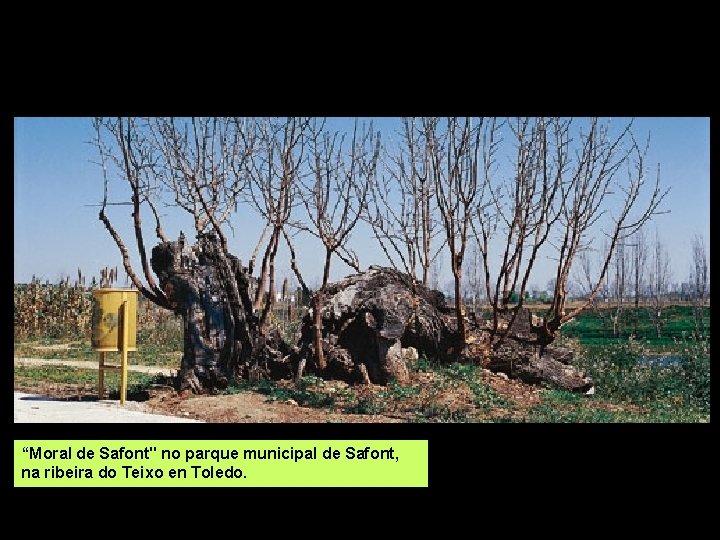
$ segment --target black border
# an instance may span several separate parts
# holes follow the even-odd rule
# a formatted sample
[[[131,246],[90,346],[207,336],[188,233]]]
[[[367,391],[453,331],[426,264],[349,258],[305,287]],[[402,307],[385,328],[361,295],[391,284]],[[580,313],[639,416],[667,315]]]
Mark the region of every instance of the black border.
[[[274,488],[233,489],[229,498],[227,488],[122,488],[46,489],[12,488],[11,474],[2,475],[14,503],[27,504],[36,501],[86,505],[90,508],[106,504],[109,495],[119,495],[137,505],[146,500],[162,504],[179,515],[195,496],[207,497],[209,514],[220,510],[214,504],[231,507],[253,500],[266,503],[288,497],[288,520],[296,504],[303,506],[302,515],[312,516],[313,497],[328,501],[404,500],[419,510],[469,503],[491,519],[512,508],[547,509],[564,505],[581,507],[604,501],[603,493],[610,493],[616,506],[644,503],[682,506],[690,493],[703,497],[696,489],[704,484],[712,488],[708,474],[715,458],[713,425],[614,424],[610,425],[390,424],[14,424],[6,426],[5,455],[11,457],[13,439],[298,439],[429,439],[429,485],[428,489]],[[83,79],[87,86],[71,85],[68,94],[46,94],[68,82],[58,68],[18,89],[2,122],[6,152],[5,167],[12,165],[13,116],[88,116],[94,114],[296,114],[339,116],[396,116],[406,114],[535,114],[635,116],[711,116],[711,134],[718,129],[718,119],[708,105],[716,94],[706,65],[702,72],[684,64],[675,70],[613,72],[613,76],[592,77],[565,71],[554,77],[549,64],[523,70],[522,77],[512,76],[512,64],[491,77],[476,79],[445,65],[438,71],[421,72],[399,64],[390,77],[375,76],[366,81],[334,74],[330,81],[309,76],[286,80],[287,71],[219,86],[198,81],[156,86],[144,79],[134,85],[119,76]],[[715,167],[711,168],[711,197],[715,199]],[[6,381],[10,387],[13,377],[8,363]],[[712,157],[716,156],[716,137],[712,136]],[[321,515],[332,511],[323,504]],[[350,519],[364,520],[362,512]]]

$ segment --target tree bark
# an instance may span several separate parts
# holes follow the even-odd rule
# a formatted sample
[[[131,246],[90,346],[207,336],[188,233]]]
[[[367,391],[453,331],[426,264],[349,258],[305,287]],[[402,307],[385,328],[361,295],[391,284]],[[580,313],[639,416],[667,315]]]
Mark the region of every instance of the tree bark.
[[[593,388],[593,382],[570,363],[573,357],[572,351],[551,345],[560,330],[550,325],[535,323],[528,309],[513,309],[503,314],[499,324],[506,329],[506,339],[496,351],[490,346],[492,321],[476,321],[467,323],[467,345],[456,325],[456,306],[448,306],[442,293],[431,290],[414,281],[411,276],[390,268],[371,267],[367,272],[353,275],[327,286],[315,299],[325,316],[321,318],[322,336],[318,346],[315,316],[307,316],[302,325],[298,352],[291,362],[298,366],[302,360],[311,358],[316,348],[321,347],[326,366],[320,371],[315,363],[315,373],[327,378],[338,378],[350,383],[369,382],[382,385],[394,380],[402,384],[410,380],[405,360],[407,351],[411,346],[421,356],[442,362],[461,361],[479,363],[493,371],[503,372],[514,378],[533,383],[544,381],[554,386],[576,392],[587,392]],[[312,362],[305,365],[312,370]]]
[[[571,364],[574,354],[572,350],[551,345],[560,333],[555,320],[536,322],[527,308],[513,308],[501,314],[499,325],[503,328],[505,338],[497,348],[489,348],[493,351],[482,362],[483,366],[492,371],[505,373],[509,376],[530,383],[546,382],[555,387],[575,392],[592,393],[594,386],[593,381]],[[491,342],[493,333],[480,327],[473,331],[478,342]],[[491,329],[491,322],[486,320],[487,329]]]
[[[581,374],[578,370],[559,361],[551,357],[544,356],[542,357],[537,356],[532,358],[526,363],[518,363],[510,375],[528,383],[537,383],[541,381],[549,382],[556,387],[571,391],[589,394],[594,392],[594,385],[591,380]]]
[[[153,249],[152,264],[161,286],[174,309],[184,320],[184,349],[178,386],[196,393],[213,393],[226,387],[231,380],[269,378],[300,378],[305,371],[353,383],[386,384],[393,380],[403,385],[411,381],[406,358],[419,355],[442,362],[464,360],[482,364],[488,368],[531,383],[542,381],[576,392],[586,392],[593,387],[591,380],[569,364],[573,353],[550,345],[557,333],[557,329],[536,324],[527,309],[508,310],[500,324],[507,326],[506,339],[496,351],[487,346],[473,352],[466,343],[465,330],[459,331],[456,322],[456,306],[447,306],[443,294],[422,286],[409,275],[387,268],[373,267],[365,273],[352,275],[336,283],[327,283],[328,264],[324,276],[325,283],[316,294],[314,301],[315,311],[304,318],[299,345],[292,348],[276,333],[262,333],[252,306],[254,282],[237,259],[229,255],[221,262],[218,243],[213,235],[204,235],[195,246],[184,246],[177,242],[163,242]],[[489,344],[492,322],[465,326],[470,344]],[[229,274],[224,267],[229,265],[234,271]],[[227,298],[239,298],[240,302],[232,302]]]
[[[314,341],[317,367],[320,372],[324,371],[327,367],[327,363],[325,359],[322,343],[322,316],[323,298],[329,278],[329,273],[332,251],[326,249],[326,255],[325,259],[322,285],[316,294],[314,309]]]
[[[152,266],[175,313],[183,317],[184,347],[178,383],[179,389],[188,389],[196,393],[214,392],[225,388],[231,380],[238,380],[248,375],[251,370],[262,373],[281,372],[282,358],[290,352],[288,346],[276,334],[261,338],[258,318],[254,313],[252,304],[254,281],[235,257],[223,252],[219,241],[212,233],[200,237],[197,244],[187,247],[182,241],[161,243],[154,248],[152,254]]]

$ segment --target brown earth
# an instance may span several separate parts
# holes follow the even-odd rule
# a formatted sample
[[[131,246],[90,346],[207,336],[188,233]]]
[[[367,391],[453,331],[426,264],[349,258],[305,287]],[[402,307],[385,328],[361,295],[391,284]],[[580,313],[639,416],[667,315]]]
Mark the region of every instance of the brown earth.
[[[170,385],[155,385],[138,395],[129,395],[128,400],[134,409],[152,413],[170,415],[217,423],[392,423],[425,421],[438,422],[494,421],[502,418],[520,420],[527,416],[531,408],[543,402],[541,388],[483,370],[480,380],[505,401],[500,405],[476,402],[471,388],[466,381],[452,379],[434,372],[412,372],[410,382],[407,386],[388,387],[377,385],[359,385],[351,386],[339,381],[319,381],[314,385],[306,387],[303,395],[307,401],[318,400],[332,396],[332,404],[324,407],[301,403],[289,398],[279,399],[255,390],[247,390],[232,394],[210,395],[195,395],[188,392],[179,394]],[[50,383],[22,378],[15,375],[15,390],[70,400],[97,400],[97,387],[93,384]],[[626,410],[638,413],[644,412],[640,407],[593,401],[591,406],[612,411]],[[290,394],[295,388],[291,381],[277,381],[277,388]],[[50,363],[39,359],[15,359],[18,365]],[[73,365],[79,368],[82,362],[62,361],[62,365]],[[118,399],[117,390],[110,389],[109,399]],[[133,366],[136,371],[144,371],[144,366]],[[361,409],[363,414],[354,413]]]
[[[253,392],[242,392],[237,394],[212,396],[180,395],[168,392],[151,398],[146,404],[147,412],[180,416],[209,422],[226,423],[363,423],[403,422],[401,419],[380,415],[346,414],[334,412],[324,409],[300,406],[291,402],[270,401],[263,395]]]
[[[416,421],[420,418],[431,422],[441,415],[447,421],[463,421],[459,415],[466,419],[491,421],[500,417],[523,417],[528,410],[541,401],[539,388],[484,371],[483,379],[499,395],[511,402],[511,407],[488,408],[473,403],[473,394],[467,383],[460,381],[449,381],[431,372],[413,372],[409,386],[399,387],[391,394],[387,387],[376,385],[357,385],[351,387],[341,381],[326,381],[306,388],[307,396],[322,398],[332,395],[335,403],[329,407],[305,406],[292,399],[277,400],[253,390],[212,396],[177,392],[168,385],[155,385],[141,395],[129,395],[128,400],[135,407],[151,413],[171,415],[211,422],[244,423],[374,423],[378,422],[393,423]],[[69,400],[97,400],[97,387],[93,384],[48,383],[15,376],[15,390]],[[78,367],[86,367],[82,361],[59,361],[16,358],[16,365],[55,364]],[[290,381],[278,381],[276,386],[289,390],[295,387]],[[364,414],[349,413],[347,409],[365,405]],[[109,399],[118,399],[117,390],[109,389]],[[142,366],[133,366],[134,371],[145,371]],[[157,368],[147,368],[149,372],[157,373]]]

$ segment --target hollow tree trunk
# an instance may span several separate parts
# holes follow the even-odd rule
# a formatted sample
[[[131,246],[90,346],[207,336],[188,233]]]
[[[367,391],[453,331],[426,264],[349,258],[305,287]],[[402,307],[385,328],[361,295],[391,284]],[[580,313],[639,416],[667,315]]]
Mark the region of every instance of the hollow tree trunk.
[[[196,245],[187,246],[182,239],[176,242],[164,242],[153,248],[152,265],[175,312],[183,317],[184,345],[178,383],[179,389],[189,389],[196,393],[213,392],[226,387],[230,381],[241,379],[253,369],[269,371],[269,364],[288,352],[286,346],[277,342],[279,337],[259,340],[259,325],[252,306],[254,281],[234,256],[223,252],[220,243],[213,234],[200,236]]]
[[[351,383],[362,382],[385,384],[392,380],[405,383],[409,378],[406,362],[409,358],[421,356],[442,362],[461,361],[480,363],[492,371],[505,372],[511,377],[528,382],[546,381],[554,386],[577,392],[589,392],[593,387],[593,382],[571,364],[572,351],[551,345],[559,331],[555,320],[545,324],[535,324],[528,309],[518,309],[513,321],[511,310],[502,314],[502,326],[512,321],[502,345],[495,350],[489,346],[492,342],[492,321],[477,321],[466,324],[468,343],[458,331],[456,321],[456,306],[447,306],[443,295],[414,282],[412,277],[389,268],[372,267],[367,271],[327,285],[315,300],[322,305],[322,335],[320,344],[326,364],[322,371],[310,361],[317,346],[316,318],[309,315],[303,320],[298,350],[291,362],[326,378],[339,378]]]

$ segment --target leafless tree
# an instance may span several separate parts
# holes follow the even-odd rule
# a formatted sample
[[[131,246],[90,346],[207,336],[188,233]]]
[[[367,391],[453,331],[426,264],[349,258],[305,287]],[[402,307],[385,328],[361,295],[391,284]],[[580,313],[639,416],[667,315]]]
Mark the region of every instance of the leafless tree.
[[[648,146],[641,148],[633,136],[630,123],[613,136],[609,124],[591,118],[585,127],[577,127],[573,119],[520,118],[508,120],[507,125],[516,150],[512,175],[499,183],[487,173],[489,187],[478,200],[476,233],[479,239],[485,266],[487,296],[493,309],[493,345],[497,348],[503,341],[523,303],[529,278],[541,252],[553,251],[556,270],[551,303],[538,330],[538,342],[543,346],[554,340],[561,326],[592,304],[605,285],[607,273],[619,244],[655,215],[666,193],[659,188],[659,177],[649,186],[644,161]],[[599,238],[607,238],[607,248],[601,255],[599,270],[587,285],[585,299],[571,310],[566,310],[568,280],[575,260]],[[489,253],[493,235],[500,243],[500,264],[491,282],[491,261],[498,260]],[[500,315],[510,312],[508,325],[499,326]],[[514,292],[518,300],[517,305],[509,307]]]
[[[634,300],[634,307],[635,307],[633,319],[634,333],[637,334],[638,328],[640,309],[640,298],[644,295],[645,279],[645,274],[647,262],[647,240],[645,234],[644,228],[640,228],[634,235],[632,240],[631,263],[631,271],[633,278]]]
[[[462,286],[463,264],[467,243],[478,201],[482,199],[484,190],[488,184],[489,172],[495,147],[495,137],[497,130],[495,119],[450,118],[443,122],[438,118],[423,118],[422,123],[429,161],[429,174],[433,184],[437,204],[443,227],[454,280],[454,301],[459,339],[464,342],[466,331],[462,298]]]
[[[433,240],[440,232],[435,214],[434,190],[429,177],[430,159],[421,124],[417,118],[403,118],[400,149],[386,157],[384,170],[387,174],[377,175],[369,190],[367,213],[365,217],[382,249],[392,266],[403,271],[426,286],[429,286],[430,267],[442,247],[432,249]]]
[[[334,254],[359,273],[360,267],[358,258],[347,246],[350,235],[367,207],[368,186],[374,183],[380,151],[380,133],[373,133],[372,125],[360,131],[356,119],[349,147],[345,144],[345,136],[339,133],[330,133],[325,130],[325,122],[315,120],[310,127],[310,158],[311,182],[301,181],[300,197],[306,209],[310,225],[299,225],[322,242],[325,251],[322,282],[314,298],[315,351],[317,366],[320,371],[326,368],[322,345],[322,320],[321,309],[324,292],[329,281],[331,261]]]
[[[659,171],[654,181],[649,182],[645,162],[649,142],[642,148],[631,133],[632,122],[628,123],[617,136],[611,136],[610,123],[602,123],[597,119],[591,119],[586,130],[580,130],[576,138],[569,137],[569,131],[563,127],[556,128],[553,163],[545,157],[541,160],[542,169],[555,176],[559,185],[559,206],[556,284],[552,303],[546,315],[541,332],[541,342],[552,342],[561,325],[572,319],[589,306],[602,287],[615,251],[622,238],[629,237],[659,212],[658,208],[668,191],[661,189]],[[568,278],[576,257],[597,235],[604,235],[608,241],[608,248],[604,254],[597,280],[585,300],[571,310],[566,311],[566,291]],[[609,218],[603,227],[600,219],[607,214]],[[557,121],[556,126],[564,126],[565,122]]]
[[[665,322],[663,316],[663,311],[667,303],[667,295],[671,279],[669,254],[661,241],[658,231],[656,229],[649,274],[649,287],[651,299],[651,303],[648,312],[656,330],[656,337],[661,337],[661,332]]]
[[[691,293],[693,302],[694,312],[695,334],[698,339],[703,336],[706,330],[704,322],[704,306],[706,305],[708,296],[708,261],[703,238],[701,235],[695,235],[692,242],[692,258],[693,264],[691,268],[690,277]]]
[[[176,206],[191,214],[197,235],[215,231],[226,250],[226,241],[223,229],[235,208],[246,183],[242,170],[253,150],[254,138],[243,132],[247,127],[234,119],[206,118],[180,122],[172,118],[97,118],[93,121],[104,177],[104,195],[99,217],[117,244],[123,257],[123,265],[132,282],[147,298],[164,307],[169,307],[165,293],[158,288],[150,270],[143,234],[141,211],[144,205],[151,211],[158,240],[167,242],[158,208],[159,204]],[[136,243],[147,288],[133,270],[128,249],[108,217],[108,206],[115,204],[107,200],[111,166],[129,183]],[[163,193],[169,194],[173,200],[169,202],[161,199]]]
[[[492,307],[494,346],[500,346],[524,301],[528,283],[537,259],[553,228],[560,220],[562,207],[568,196],[561,176],[564,171],[563,143],[567,140],[570,122],[555,119],[531,118],[508,119],[507,125],[515,145],[515,157],[512,177],[487,191],[489,202],[482,201],[478,208],[480,245],[485,266],[487,296]],[[501,239],[502,253],[493,288],[491,284],[489,241],[496,232]],[[508,324],[503,328],[499,327],[500,316],[508,312],[514,292],[517,296],[517,303],[510,316]]]
[[[260,313],[259,320],[260,330],[264,331],[270,311],[275,300],[275,282],[276,276],[275,261],[280,242],[284,238],[292,253],[292,268],[299,275],[299,271],[295,261],[294,250],[287,229],[293,208],[299,203],[294,196],[297,190],[297,184],[300,177],[307,142],[309,118],[265,118],[253,121],[258,139],[258,148],[254,159],[247,161],[250,183],[249,198],[265,223],[265,228],[261,236],[250,260],[249,273],[253,273],[256,257],[268,231],[270,239],[266,242],[258,277],[259,281],[254,300],[254,309]],[[298,279],[303,283],[302,276],[298,275]]]
[[[611,317],[613,332],[613,336],[617,337],[621,334],[623,327],[623,321],[626,293],[627,295],[627,283],[626,276],[629,272],[629,261],[626,240],[622,237],[617,243],[614,255],[611,263],[613,276],[612,277],[612,295],[614,307]]]
[[[157,216],[157,195],[159,184],[154,168],[154,149],[146,125],[141,120],[120,118],[114,119],[94,118],[93,123],[95,137],[94,142],[98,149],[104,182],[103,199],[99,215],[101,220],[120,250],[124,268],[135,287],[150,300],[166,308],[170,306],[164,292],[159,288],[151,271],[144,240],[141,215],[141,206],[148,205],[157,219],[156,234],[163,241],[165,236]],[[133,268],[129,251],[124,241],[110,220],[107,213],[109,206],[129,204],[133,207],[132,215],[137,249],[140,255],[142,270],[148,286],[144,284]],[[110,178],[115,171],[119,172],[129,184],[131,202],[109,202],[109,192]]]
[[[197,236],[205,241],[228,302],[228,339],[222,354],[230,366],[246,361],[263,330],[275,296],[275,262],[282,236],[291,254],[291,265],[305,291],[290,232],[306,231],[318,238],[324,247],[323,278],[314,300],[314,342],[319,372],[324,369],[321,308],[334,255],[359,272],[359,261],[347,244],[359,219],[367,219],[389,258],[426,285],[439,281],[434,234],[441,235],[449,256],[459,340],[466,338],[463,279],[473,291],[482,283],[492,314],[493,345],[498,348],[525,300],[529,279],[541,255],[552,254],[555,266],[552,302],[537,330],[542,346],[553,341],[564,324],[593,303],[614,273],[616,287],[626,288],[625,244],[657,211],[667,191],[660,190],[659,173],[652,182],[645,163],[647,150],[634,139],[630,123],[617,131],[595,118],[577,125],[574,120],[553,118],[481,119],[477,118],[404,118],[401,150],[388,157],[385,179],[377,181],[380,135],[355,125],[350,142],[339,133],[327,133],[324,122],[306,119],[174,118],[137,118],[96,119],[95,127],[105,186],[100,218],[120,250],[127,275],[142,294],[159,305],[178,310],[177,299],[152,273],[146,251],[141,211],[152,218],[158,241],[168,243],[161,222],[163,208],[178,207],[190,215]],[[238,204],[250,201],[266,225],[246,271],[228,251],[226,235]],[[574,262],[603,238],[607,243],[592,279],[588,270],[584,302],[567,310],[567,284]],[[109,216],[116,204],[132,206],[132,223],[142,274],[135,272],[128,248]],[[513,145],[508,175],[498,165],[497,154],[505,134]],[[119,173],[130,201],[112,201],[109,195],[110,178]],[[254,293],[248,283],[261,253],[260,286]],[[295,204],[307,210],[307,221],[293,221]],[[477,241],[477,252],[467,267],[468,241]],[[500,325],[500,318],[510,313],[510,324]],[[479,260],[482,276],[474,270]]]
[[[578,254],[576,266],[573,268],[576,274],[575,286],[578,292],[577,296],[581,298],[587,298],[591,293],[597,282],[597,277],[591,256],[592,252],[589,248],[582,251]],[[588,307],[602,323],[604,332],[610,332],[611,322],[610,324],[609,312],[605,300],[609,300],[609,288],[606,281],[594,297],[592,301]],[[548,290],[555,291],[555,283],[553,278],[552,286],[548,286]],[[601,255],[599,255],[599,262],[598,267],[602,265]],[[607,250],[607,245],[602,252],[597,251],[604,254]]]
[[[468,262],[465,266],[465,302],[472,305],[472,312],[477,314],[480,303],[482,286],[482,278],[481,274],[482,262],[482,258],[476,236],[470,239],[472,244],[472,248]]]
[[[95,143],[99,151],[104,181],[104,194],[99,217],[120,250],[125,270],[133,284],[145,297],[157,304],[182,314],[186,325],[186,353],[187,348],[189,316],[175,291],[161,288],[151,272],[145,242],[141,211],[149,210],[155,225],[155,234],[160,243],[168,241],[161,223],[160,205],[180,208],[191,216],[197,234],[207,248],[207,255],[212,258],[227,300],[226,339],[222,354],[224,362],[232,369],[250,355],[254,342],[253,331],[248,322],[254,316],[247,292],[247,278],[237,259],[229,254],[225,232],[241,194],[247,187],[245,168],[255,149],[253,131],[245,120],[228,118],[195,118],[179,120],[174,118],[96,118],[93,123],[95,130]],[[109,201],[110,180],[118,175],[129,188],[136,245],[145,282],[135,272],[127,246],[109,216],[110,207],[127,203]]]

